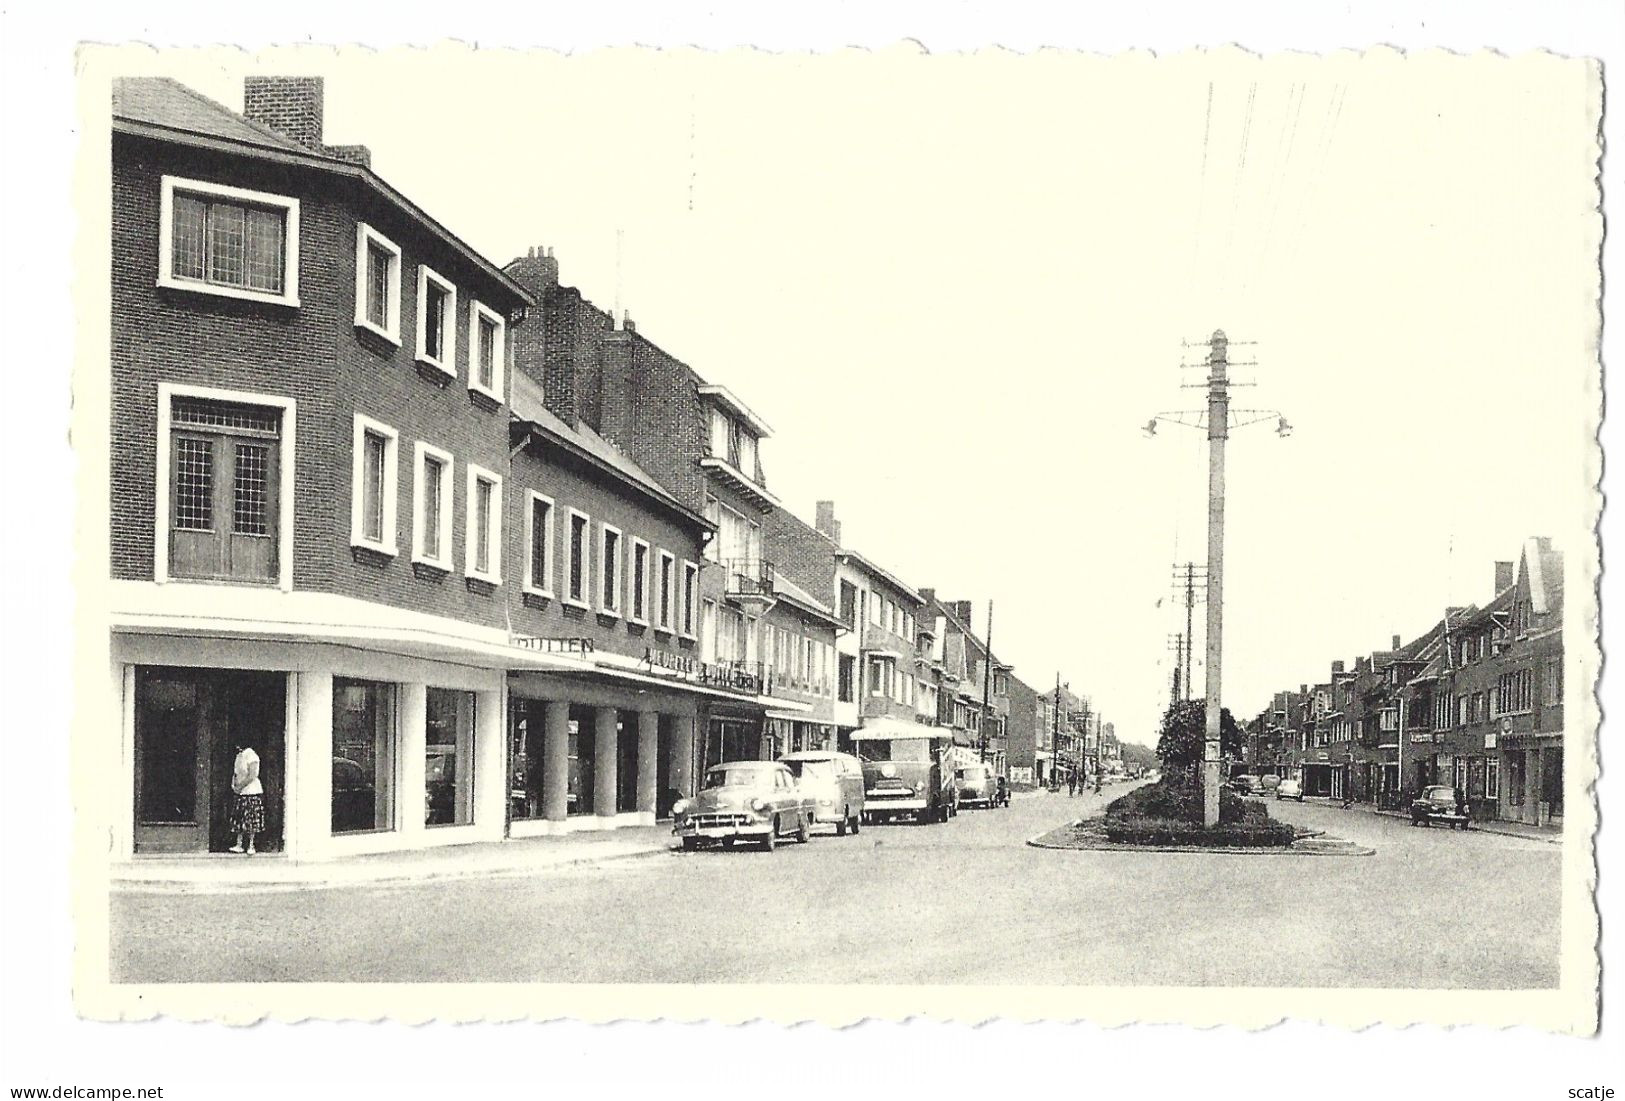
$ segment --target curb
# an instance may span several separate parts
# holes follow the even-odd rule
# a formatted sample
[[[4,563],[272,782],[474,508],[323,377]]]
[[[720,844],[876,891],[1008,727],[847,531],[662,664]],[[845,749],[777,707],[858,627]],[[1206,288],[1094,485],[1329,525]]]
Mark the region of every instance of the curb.
[[[143,880],[112,878],[109,882],[109,894],[215,895],[245,893],[289,893],[307,891],[420,885],[470,879],[500,879],[542,874],[555,869],[641,858],[674,853],[670,846],[603,855],[589,854],[528,866],[506,866],[494,868],[456,867],[425,873],[394,872],[381,876],[350,880],[335,878],[303,880],[228,882],[203,882],[188,880]]]
[[[1323,831],[1297,838],[1290,845],[1278,847],[1230,847],[1208,846],[1134,845],[1105,842],[1095,844],[1048,844],[1044,839],[1061,830],[1081,825],[1081,821],[1063,825],[1028,838],[1025,844],[1031,847],[1053,851],[1136,853],[1140,852],[1238,856],[1303,856],[1307,857],[1372,856],[1377,850],[1340,839],[1325,838]],[[1308,842],[1310,847],[1300,847],[1301,842]]]

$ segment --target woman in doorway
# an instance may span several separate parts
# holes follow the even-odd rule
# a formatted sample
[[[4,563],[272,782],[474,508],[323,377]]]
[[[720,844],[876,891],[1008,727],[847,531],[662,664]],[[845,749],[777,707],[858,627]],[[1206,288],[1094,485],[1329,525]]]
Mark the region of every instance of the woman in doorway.
[[[254,837],[265,829],[265,814],[262,783],[260,777],[260,758],[248,740],[239,738],[237,745],[238,751],[233,765],[232,788],[235,796],[231,825],[237,837],[237,843],[230,848],[229,852],[253,855],[256,851]]]

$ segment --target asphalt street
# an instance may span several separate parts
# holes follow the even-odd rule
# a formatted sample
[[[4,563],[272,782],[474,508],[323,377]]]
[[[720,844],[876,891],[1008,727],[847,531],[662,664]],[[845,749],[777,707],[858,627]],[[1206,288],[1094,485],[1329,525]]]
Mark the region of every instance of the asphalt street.
[[[1269,803],[1276,816],[1374,847],[1374,857],[1331,857],[1060,851],[1027,847],[1026,838],[1091,813],[1124,788],[1100,796],[1020,796],[1010,808],[963,812],[949,824],[870,826],[854,837],[823,835],[770,852],[741,849],[666,853],[553,869],[528,876],[267,893],[191,894],[132,890],[115,894],[112,905],[112,968],[119,982],[357,981],[675,983],[722,982],[1296,986],[1513,989],[1555,986],[1558,980],[1560,848],[1524,838],[1412,828],[1400,820],[1318,804]]]

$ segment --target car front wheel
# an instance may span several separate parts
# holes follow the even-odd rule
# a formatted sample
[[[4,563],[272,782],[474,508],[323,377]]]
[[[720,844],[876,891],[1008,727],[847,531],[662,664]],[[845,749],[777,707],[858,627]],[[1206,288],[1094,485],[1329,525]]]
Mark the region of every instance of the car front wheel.
[[[770,826],[769,830],[765,836],[762,844],[765,851],[770,852],[774,851],[777,843],[779,828],[779,821],[775,817]]]
[[[800,820],[799,826],[795,836],[798,843],[807,843],[810,839],[811,834],[809,817],[803,814]]]

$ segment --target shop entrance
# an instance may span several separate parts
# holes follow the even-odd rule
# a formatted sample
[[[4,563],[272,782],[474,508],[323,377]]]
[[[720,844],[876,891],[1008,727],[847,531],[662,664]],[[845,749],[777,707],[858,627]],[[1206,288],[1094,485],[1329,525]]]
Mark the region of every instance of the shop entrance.
[[[135,851],[139,853],[183,853],[224,852],[235,842],[229,824],[234,801],[230,779],[238,745],[248,744],[259,754],[267,828],[256,840],[257,849],[280,852],[283,840],[285,708],[286,674],[249,671],[138,666],[135,679]]]

